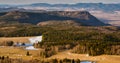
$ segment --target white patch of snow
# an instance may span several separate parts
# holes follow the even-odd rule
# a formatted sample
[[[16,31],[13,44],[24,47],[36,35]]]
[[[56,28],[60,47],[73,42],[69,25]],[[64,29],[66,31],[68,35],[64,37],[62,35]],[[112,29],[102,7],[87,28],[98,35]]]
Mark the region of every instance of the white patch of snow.
[[[39,50],[35,48],[34,47],[34,46],[29,46],[24,49],[29,50]]]
[[[38,37],[29,38],[30,43],[34,44],[33,43],[41,42],[42,40],[42,36],[36,36]]]

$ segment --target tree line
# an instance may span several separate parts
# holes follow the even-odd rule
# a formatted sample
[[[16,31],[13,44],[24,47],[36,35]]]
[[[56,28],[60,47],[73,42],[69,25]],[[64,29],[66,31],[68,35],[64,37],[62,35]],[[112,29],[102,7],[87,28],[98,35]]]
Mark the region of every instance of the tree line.
[[[63,31],[58,30],[60,31],[50,31],[46,33],[45,33],[41,36],[43,36],[43,38],[42,42],[37,42],[39,43],[34,44],[34,47],[38,48],[42,48],[47,49],[50,51],[52,51],[53,48],[51,47],[53,47],[57,48],[57,52],[63,51],[66,50],[72,49],[72,52],[75,53],[84,54],[88,54],[92,56],[101,55],[101,54],[116,55],[120,55],[120,54],[119,50],[120,52],[119,46],[120,48],[120,34],[118,33],[109,33],[93,32],[76,32],[78,33],[74,32],[65,31],[61,30]],[[48,55],[51,53],[46,50],[45,53],[46,51],[46,55]],[[51,54],[50,56],[54,55],[55,54]]]

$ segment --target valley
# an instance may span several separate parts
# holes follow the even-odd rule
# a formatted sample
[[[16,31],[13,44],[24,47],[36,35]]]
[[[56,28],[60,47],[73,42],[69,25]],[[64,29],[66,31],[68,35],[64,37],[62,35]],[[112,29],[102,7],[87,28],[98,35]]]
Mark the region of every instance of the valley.
[[[48,61],[52,61],[50,60],[55,59],[62,60],[66,58],[71,60],[73,59],[75,60],[80,59],[82,61],[86,60],[89,61],[94,61],[98,63],[103,63],[107,62],[112,63],[118,63],[120,62],[119,59],[120,59],[119,54],[119,35],[118,37],[119,29],[120,28],[108,26],[101,27],[97,27],[79,26],[80,27],[76,26],[73,27],[69,26],[65,28],[63,25],[60,27],[48,26],[44,25],[45,29],[46,27],[50,27],[52,29],[47,28],[47,32],[44,28],[41,28],[42,31],[45,31],[42,35],[43,35],[43,41],[38,43],[34,44],[34,47],[38,49],[36,50],[26,50],[24,46],[13,46],[15,45],[9,46],[1,46],[0,49],[1,52],[0,53],[1,56],[9,56],[9,58],[14,59],[14,62],[19,60],[20,58],[22,62],[29,61],[27,62],[31,61],[35,62],[35,60],[39,60],[36,62],[44,61],[44,62]],[[79,48],[84,48],[84,44],[90,44],[89,41],[91,41],[91,42],[90,48],[91,47],[93,46],[99,49],[101,51],[103,51],[100,46],[107,45],[107,44],[104,44],[108,42],[108,48],[112,46],[109,46],[110,41],[117,43],[117,46],[116,44],[112,43],[114,47],[113,46],[113,50],[115,46],[116,51],[114,51],[115,53],[114,53],[111,51],[112,54],[107,54],[104,52],[106,54],[101,54],[100,52],[100,55],[98,54],[99,52],[98,50],[97,54],[99,55],[96,55],[94,56],[95,53],[91,53],[94,55],[89,55],[85,53],[88,51],[81,52],[85,49],[79,49],[77,48],[80,44],[82,47]],[[23,43],[30,43],[29,39],[32,38],[37,37],[35,36],[29,36],[29,34],[28,33],[28,37],[12,37],[12,34],[11,37],[2,37],[0,38],[1,42],[8,41],[13,41],[14,43],[18,42]],[[114,37],[118,39],[113,40],[111,40],[107,39],[107,38],[107,36]],[[99,47],[94,44],[97,43],[98,41]],[[29,52],[30,55],[26,56],[27,52]],[[106,38],[106,39],[107,40],[102,39],[101,37],[102,37]],[[74,52],[74,51],[78,51],[79,52]],[[39,28],[37,27],[37,29],[41,29]],[[104,46],[104,50],[106,47]],[[51,51],[53,52],[55,53],[51,53]],[[35,28],[31,29],[34,30]],[[76,41],[73,43],[71,42]],[[17,60],[16,61],[15,59],[19,59]],[[92,42],[96,42],[94,43],[92,43]],[[48,49],[49,47],[50,49],[50,50]],[[30,29],[26,30],[27,31]],[[94,32],[96,33],[91,33]],[[73,33],[75,34],[70,34]],[[118,55],[115,54],[117,53]],[[57,26],[56,24],[55,26]],[[100,42],[99,40],[100,38]],[[95,39],[96,41],[94,41]],[[75,45],[77,44],[79,45]],[[94,52],[94,48],[93,51]],[[36,32],[37,34],[37,31]],[[109,32],[111,33],[108,33]],[[98,38],[95,38],[96,37]],[[79,39],[76,39],[77,38]],[[83,45],[82,44],[83,42]]]
[[[96,11],[91,11],[91,14],[95,16],[100,20],[105,23],[106,23],[110,24],[114,26],[120,26],[120,17],[119,19],[120,16],[120,12],[119,14],[120,11],[112,12],[110,12],[106,13],[108,12]]]
[[[89,3],[84,4],[80,3],[76,4],[68,4],[70,5],[62,4],[54,4],[36,3],[38,4],[22,5],[24,6],[19,5],[14,7],[14,6],[8,7],[10,6],[6,6],[9,8],[4,8],[0,7],[0,63],[85,63],[83,62],[92,63],[120,63],[120,29],[120,25],[119,20],[120,22],[119,16],[120,18],[119,11],[120,9],[118,8],[119,4],[115,4]],[[108,6],[111,6],[111,8],[108,8]],[[109,9],[107,13],[106,11]]]

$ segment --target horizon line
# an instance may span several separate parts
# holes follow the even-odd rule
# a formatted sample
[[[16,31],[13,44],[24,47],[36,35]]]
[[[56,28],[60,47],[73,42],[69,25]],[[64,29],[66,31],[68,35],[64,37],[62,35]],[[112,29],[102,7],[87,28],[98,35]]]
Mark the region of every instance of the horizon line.
[[[42,2],[38,3],[29,3],[25,4],[25,3],[13,4],[8,3],[10,4],[0,4],[1,5],[25,5],[38,4],[48,4],[52,5],[59,4],[68,4],[73,5],[71,4],[76,4],[85,3],[83,2],[77,3],[47,3]],[[92,3],[90,4],[120,4],[120,3],[110,3],[98,2],[92,2],[94,3],[90,2],[85,2],[86,3],[85,4],[89,3],[88,4]]]

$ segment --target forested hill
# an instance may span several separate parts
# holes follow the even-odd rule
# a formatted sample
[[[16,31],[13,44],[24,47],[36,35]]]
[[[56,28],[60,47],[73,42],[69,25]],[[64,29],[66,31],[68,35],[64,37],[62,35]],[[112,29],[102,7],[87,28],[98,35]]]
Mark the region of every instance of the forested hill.
[[[95,17],[88,12],[86,11],[45,11],[37,13],[33,12],[35,13],[31,12],[25,12],[14,11],[10,12],[0,13],[0,22],[3,22],[1,23],[6,22],[4,23],[8,22],[6,23],[12,23],[10,22],[15,23],[13,22],[17,23],[16,22],[20,23],[24,23],[37,24],[40,22],[49,21],[53,20],[56,21],[62,21],[71,20],[77,22],[75,23],[79,23],[83,25],[98,26],[104,26],[108,24],[105,24],[100,21]]]

